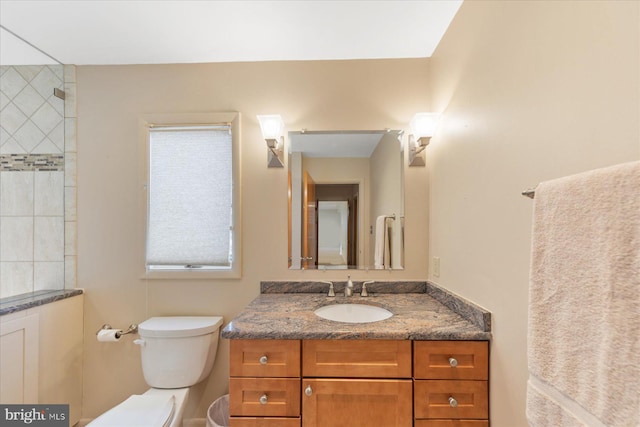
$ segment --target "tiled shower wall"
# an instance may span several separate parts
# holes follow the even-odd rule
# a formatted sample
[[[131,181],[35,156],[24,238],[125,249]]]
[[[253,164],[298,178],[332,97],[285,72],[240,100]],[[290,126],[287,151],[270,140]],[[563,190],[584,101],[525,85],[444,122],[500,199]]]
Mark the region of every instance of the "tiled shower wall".
[[[0,299],[38,290],[72,288],[76,286],[76,144],[75,67],[58,65],[2,66],[0,70]],[[54,88],[63,89],[67,95],[64,101],[53,95]]]

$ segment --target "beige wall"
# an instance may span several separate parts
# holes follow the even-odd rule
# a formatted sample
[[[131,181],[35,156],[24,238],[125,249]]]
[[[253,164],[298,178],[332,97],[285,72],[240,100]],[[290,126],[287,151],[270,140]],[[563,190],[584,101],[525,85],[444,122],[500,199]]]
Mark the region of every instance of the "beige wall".
[[[57,403],[70,405],[70,425],[74,424],[80,419],[82,410],[83,344],[83,329],[82,318],[84,295],[79,295],[27,310],[27,315],[32,311],[39,312],[39,403]]]
[[[467,1],[463,5],[431,60],[433,110],[444,113],[443,122],[427,150],[427,162],[430,184],[430,254],[441,259],[441,277],[430,277],[436,282],[488,308],[493,314],[493,342],[491,348],[491,414],[493,427],[525,427],[527,301],[532,201],[519,193],[541,181],[640,158],[640,85],[639,2],[505,2]]]
[[[280,113],[289,130],[368,129],[406,129],[413,113],[429,109],[428,59],[415,60],[243,63],[135,66],[81,66],[77,67],[78,95],[78,286],[85,288],[84,418],[92,418],[132,394],[144,392],[146,388],[141,372],[138,349],[127,336],[117,344],[96,342],[94,333],[104,322],[120,328],[154,315],[222,314],[227,322],[258,294],[260,280],[345,280],[345,272],[287,271],[287,169],[266,169],[267,155],[255,114]],[[239,280],[210,281],[170,280],[145,281],[140,275],[139,254],[143,249],[144,233],[140,219],[143,206],[143,192],[139,182],[139,162],[138,119],[141,114],[224,111],[238,110],[241,114],[243,233],[243,277]],[[427,272],[427,172],[425,168],[406,169],[406,226],[408,231],[406,270],[391,272],[353,272],[352,279],[425,279]],[[228,343],[222,339],[211,379],[195,387],[186,416],[203,418],[208,405],[227,390],[228,364]]]

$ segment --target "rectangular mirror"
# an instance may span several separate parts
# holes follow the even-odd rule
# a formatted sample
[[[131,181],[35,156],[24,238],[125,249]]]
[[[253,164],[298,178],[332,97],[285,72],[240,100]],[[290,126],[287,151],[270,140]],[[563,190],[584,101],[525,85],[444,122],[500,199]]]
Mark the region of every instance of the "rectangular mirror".
[[[288,265],[290,269],[402,269],[404,265],[404,187],[402,131],[394,130],[373,130],[369,131],[319,131],[289,132],[289,242]]]

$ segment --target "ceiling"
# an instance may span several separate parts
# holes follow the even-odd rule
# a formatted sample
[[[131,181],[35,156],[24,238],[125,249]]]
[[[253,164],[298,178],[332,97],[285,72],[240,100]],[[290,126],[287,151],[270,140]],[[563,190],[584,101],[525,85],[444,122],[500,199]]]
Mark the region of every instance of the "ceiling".
[[[99,0],[38,1],[24,0],[0,0],[0,24],[64,64],[137,64],[226,62],[293,60],[321,60],[430,57],[461,4],[462,0],[371,1],[325,0],[245,1],[191,0],[129,0],[125,1]],[[2,64],[15,64],[3,54]],[[2,48],[9,36],[2,31]]]

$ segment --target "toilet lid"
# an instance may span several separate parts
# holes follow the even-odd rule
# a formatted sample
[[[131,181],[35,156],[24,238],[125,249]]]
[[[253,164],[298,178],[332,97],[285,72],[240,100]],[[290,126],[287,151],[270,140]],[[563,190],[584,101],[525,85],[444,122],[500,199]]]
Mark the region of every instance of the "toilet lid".
[[[162,338],[169,337],[173,338],[198,336],[212,333],[218,329],[223,323],[223,318],[219,316],[176,316],[172,317],[153,317],[142,322],[138,326],[138,331],[141,337],[157,337]]]
[[[170,425],[173,415],[175,407],[175,396],[132,395],[126,400],[97,418],[89,424],[92,427],[166,427]]]

